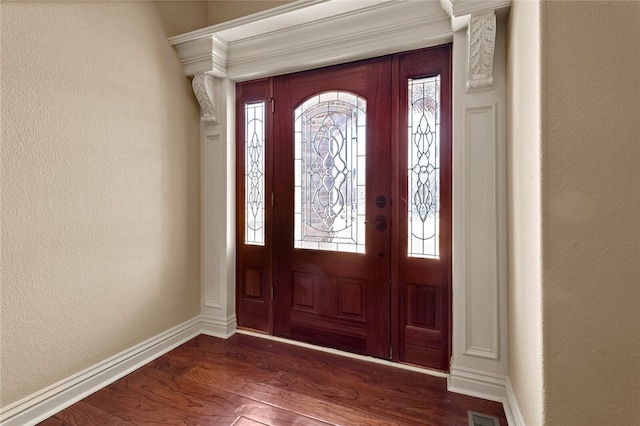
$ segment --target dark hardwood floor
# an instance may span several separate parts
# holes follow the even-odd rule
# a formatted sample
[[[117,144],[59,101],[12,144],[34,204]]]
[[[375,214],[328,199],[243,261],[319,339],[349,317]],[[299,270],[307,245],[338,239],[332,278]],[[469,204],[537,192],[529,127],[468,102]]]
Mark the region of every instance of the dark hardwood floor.
[[[468,425],[467,410],[498,417],[502,425],[507,426],[502,404],[447,392],[446,379],[406,370],[313,350],[242,334],[237,334],[227,340],[201,335],[44,421],[41,425],[232,425],[239,426],[286,425]]]

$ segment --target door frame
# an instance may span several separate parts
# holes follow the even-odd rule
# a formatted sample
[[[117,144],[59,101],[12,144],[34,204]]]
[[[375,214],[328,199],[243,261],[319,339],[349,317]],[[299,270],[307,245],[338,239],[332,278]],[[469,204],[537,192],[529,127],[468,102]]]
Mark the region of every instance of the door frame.
[[[435,45],[453,40],[453,215],[453,302],[452,359],[449,380],[449,390],[501,400],[506,397],[507,354],[506,333],[506,133],[505,12],[510,0],[490,0],[480,4],[459,5],[444,1],[422,3],[424,9],[444,7],[444,15],[433,9],[419,14],[400,10],[407,2],[382,2],[374,8],[364,8],[345,15],[331,13],[332,2],[298,2],[258,14],[170,38],[168,42],[176,48],[187,76],[208,80],[211,90],[194,90],[204,112],[201,127],[202,159],[202,274],[201,321],[205,333],[227,337],[235,332],[235,311],[234,152],[234,82],[260,77]],[[337,36],[323,44],[321,55],[311,56],[309,46],[317,30]],[[297,13],[310,8],[324,9],[326,19],[316,22]],[[341,23],[347,18],[355,24],[346,27]]]
[[[438,46],[296,73],[238,83],[236,97],[237,263],[237,301],[238,323],[245,329],[317,344],[440,370],[448,371],[450,355],[451,293],[451,139],[451,44]],[[293,249],[294,132],[291,111],[308,97],[330,90],[340,90],[358,94],[373,104],[367,110],[367,122],[378,126],[373,132],[367,131],[367,171],[377,170],[374,174],[367,173],[367,194],[367,254],[321,252]],[[438,124],[440,161],[438,168],[440,211],[438,227],[440,255],[434,259],[407,256],[408,200],[407,154],[412,144],[408,132],[408,86],[410,80],[437,76],[439,80]],[[271,205],[264,205],[267,223],[262,229],[265,236],[264,245],[245,243],[247,228],[245,192],[249,158],[260,158],[244,154],[250,134],[245,131],[246,109],[257,102],[263,104],[260,122],[265,122],[262,144],[265,159],[263,172],[264,188],[261,198],[266,203],[271,193]],[[340,286],[346,276],[350,284],[348,293],[352,298],[359,287],[361,305],[349,303],[351,314],[339,315]],[[390,225],[384,235],[373,228],[374,216],[381,213],[389,219]],[[391,202],[378,205],[375,196],[383,194]],[[370,266],[354,267],[364,261]],[[296,295],[303,297],[296,306]],[[291,278],[295,269],[298,279]]]

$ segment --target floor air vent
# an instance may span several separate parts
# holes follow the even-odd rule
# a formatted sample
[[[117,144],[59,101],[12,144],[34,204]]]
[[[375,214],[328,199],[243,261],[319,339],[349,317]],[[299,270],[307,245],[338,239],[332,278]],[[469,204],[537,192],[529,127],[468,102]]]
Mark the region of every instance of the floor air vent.
[[[469,426],[500,426],[499,418],[495,417],[470,411],[468,411]]]

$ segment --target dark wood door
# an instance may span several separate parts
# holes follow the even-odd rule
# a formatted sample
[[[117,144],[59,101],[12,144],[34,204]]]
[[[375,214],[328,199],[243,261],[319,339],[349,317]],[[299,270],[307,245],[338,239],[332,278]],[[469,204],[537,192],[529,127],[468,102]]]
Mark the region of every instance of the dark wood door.
[[[275,115],[274,142],[274,230],[274,334],[299,340],[388,359],[390,351],[390,234],[388,224],[390,217],[389,201],[375,203],[390,199],[390,147],[391,63],[387,58],[284,76],[274,80]]]
[[[451,251],[451,209],[450,46],[446,46],[277,77],[238,85],[238,125],[238,273],[238,325],[284,337],[361,354],[448,370],[449,347]],[[263,211],[256,220],[247,204],[255,192],[264,192]],[[263,138],[263,172],[256,173],[255,139]],[[261,104],[261,136],[255,136],[256,112],[250,109]],[[264,235],[247,244],[247,235],[260,227]]]

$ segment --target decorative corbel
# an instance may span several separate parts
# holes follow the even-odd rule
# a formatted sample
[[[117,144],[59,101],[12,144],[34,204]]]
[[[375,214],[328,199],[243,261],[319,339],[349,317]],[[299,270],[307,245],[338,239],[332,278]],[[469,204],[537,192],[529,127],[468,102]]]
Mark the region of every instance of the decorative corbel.
[[[192,84],[193,90],[201,108],[201,121],[213,123],[217,122],[216,101],[215,93],[216,85],[216,78],[209,74],[200,74],[193,77]]]
[[[468,44],[469,48],[468,57],[467,91],[475,90],[490,89],[493,87],[493,67],[496,32],[496,16],[494,11],[477,14],[471,14],[468,26]]]

